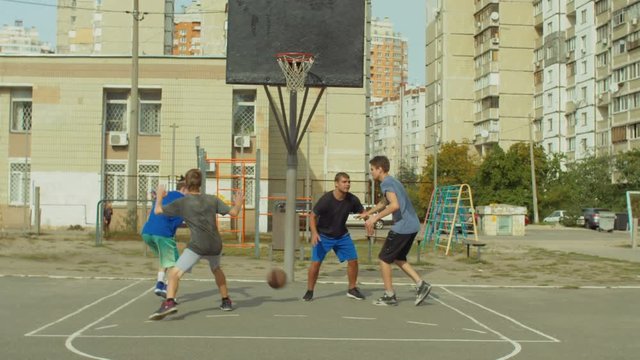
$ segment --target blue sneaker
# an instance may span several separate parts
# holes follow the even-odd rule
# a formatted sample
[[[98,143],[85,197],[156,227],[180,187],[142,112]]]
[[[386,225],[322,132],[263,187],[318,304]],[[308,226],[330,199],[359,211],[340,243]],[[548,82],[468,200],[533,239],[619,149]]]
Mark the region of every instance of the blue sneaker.
[[[165,298],[166,298],[167,290],[167,286],[164,282],[160,281],[158,281],[154,290],[154,293],[158,296]]]

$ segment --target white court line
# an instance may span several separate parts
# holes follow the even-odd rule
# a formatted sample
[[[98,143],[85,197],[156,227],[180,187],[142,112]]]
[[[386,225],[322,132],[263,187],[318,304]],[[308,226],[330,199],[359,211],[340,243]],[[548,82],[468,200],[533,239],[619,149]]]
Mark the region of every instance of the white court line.
[[[471,316],[452,306],[445,303],[439,299],[431,297],[432,299],[446,307],[447,307],[463,316],[467,318],[478,325],[495,334],[504,341],[511,343],[514,348],[512,352],[504,356],[497,359],[498,360],[503,360],[508,359],[520,353],[522,349],[521,345],[517,342],[503,335],[497,331],[492,329],[486,325],[480,322]]]
[[[307,315],[299,314],[275,314],[272,316],[277,317],[308,317]]]
[[[75,348],[72,343],[74,339],[80,336],[82,332],[100,322],[114,314],[123,308],[127,306],[137,300],[143,296],[147,295],[150,289],[147,289],[139,295],[118,307],[104,316],[93,322],[87,325],[81,329],[72,334],[66,339],[65,344],[66,348],[75,354],[97,360],[110,360],[108,359],[99,357],[84,353]],[[139,281],[131,285],[134,285],[141,283]]]
[[[240,336],[207,336],[169,335],[164,336],[158,335],[80,335],[75,338],[90,338],[99,339],[103,338],[126,339],[156,339],[154,338],[168,339],[176,338],[183,339],[200,339],[204,338],[211,339],[227,339],[234,340],[252,339],[259,340],[324,340],[328,341],[339,340],[344,340],[344,338],[335,339],[333,338],[315,338],[293,337],[262,337]],[[447,342],[475,342],[498,343],[508,342],[506,340],[494,339],[495,340],[487,339],[437,339],[433,338],[407,339],[395,339],[361,338],[349,339],[355,341],[382,341],[415,342],[436,342],[441,340]],[[53,338],[67,338],[71,334],[41,334],[37,335],[33,335],[33,337]],[[548,340],[513,339],[511,339],[519,343],[555,343]],[[147,321],[150,322],[157,322],[155,321]]]
[[[376,318],[366,317],[357,317],[343,316],[342,318],[346,319],[357,320],[376,320]]]
[[[408,321],[406,322],[410,324],[421,325],[434,326],[438,326],[438,324],[428,323],[419,322],[413,321]]]
[[[207,318],[213,318],[230,317],[238,317],[241,315],[239,314],[227,314],[223,315],[206,315]],[[150,321],[153,322],[157,322],[155,321]]]
[[[594,289],[598,290],[619,289],[640,289],[640,285],[623,285],[619,286],[597,285],[574,286],[568,287],[565,285],[520,285],[462,284],[445,284],[431,283],[432,287],[465,288],[485,288],[490,289],[495,288],[518,289],[566,289],[570,290],[579,289]],[[111,277],[89,276],[76,276],[54,275],[40,274],[42,275],[16,274],[0,274],[0,278],[6,277],[33,278],[66,279],[115,280],[138,281],[155,280],[155,278],[145,277]],[[254,283],[265,283],[265,280],[255,279],[241,279],[227,278],[227,282]],[[348,284],[348,281],[336,281],[318,280],[318,284],[340,284],[338,285]],[[185,278],[180,281],[207,282],[211,282],[211,278],[201,279]],[[383,286],[383,282],[359,282],[358,284],[364,285]],[[394,282],[394,285],[415,287],[415,283]]]
[[[461,329],[463,330],[473,332],[484,334],[486,334],[486,332],[474,329],[464,328]]]
[[[561,341],[549,335],[542,333],[542,332],[525,325],[514,319],[506,315],[500,313],[494,310],[488,308],[482,305],[464,297],[453,292],[445,288],[441,288],[452,295],[457,297],[465,301],[481,308],[494,314],[510,321],[517,325],[548,339],[554,342],[559,342]]]
[[[94,329],[97,330],[102,330],[115,327],[119,326],[116,324],[112,324],[114,325],[109,325],[96,328]]]
[[[90,304],[86,305],[78,310],[63,317],[57,320],[47,324],[43,326],[24,335],[25,336],[31,336],[38,332],[42,331],[48,327],[63,321],[99,303],[124,291],[133,286],[137,284],[138,282],[129,285],[107,296],[101,298],[97,300]]]

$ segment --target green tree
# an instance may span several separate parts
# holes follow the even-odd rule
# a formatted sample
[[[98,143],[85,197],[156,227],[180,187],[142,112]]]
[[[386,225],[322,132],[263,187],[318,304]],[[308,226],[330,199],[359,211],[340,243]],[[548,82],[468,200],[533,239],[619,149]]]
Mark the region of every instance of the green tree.
[[[441,145],[438,153],[437,174],[437,182],[438,186],[451,185],[466,183],[468,184],[473,180],[478,169],[480,159],[468,145],[464,144],[459,144],[453,141]],[[429,203],[433,190],[434,178],[433,180],[434,160],[433,155],[428,156],[426,165],[422,170],[419,180],[419,199],[417,203],[416,209],[422,218],[430,204]]]

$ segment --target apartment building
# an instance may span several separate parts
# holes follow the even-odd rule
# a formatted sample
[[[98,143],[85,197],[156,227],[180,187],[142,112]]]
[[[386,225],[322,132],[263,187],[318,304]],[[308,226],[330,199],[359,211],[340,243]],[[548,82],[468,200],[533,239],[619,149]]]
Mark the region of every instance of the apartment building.
[[[377,101],[386,98],[390,98],[399,96],[402,88],[406,85],[408,77],[408,46],[407,41],[401,34],[394,31],[393,24],[389,18],[381,19],[377,18],[372,20],[371,25],[371,62],[370,66],[371,80],[371,92],[372,100]]]
[[[124,209],[127,183],[135,180],[141,200],[160,182],[169,183],[172,176],[196,166],[196,137],[210,159],[255,159],[260,148],[262,160],[258,163],[249,163],[245,169],[246,229],[253,229],[256,204],[260,205],[261,213],[267,213],[273,206],[270,196],[285,193],[286,150],[262,86],[230,85],[225,84],[226,59],[219,57],[171,57],[141,56],[139,76],[140,99],[138,135],[129,132],[130,108],[130,56],[51,56],[0,56],[0,122],[7,125],[0,139],[0,185],[0,228],[21,227],[24,221],[33,222],[34,192],[39,187],[40,196],[41,222],[43,226],[95,225],[98,201],[113,198],[116,209]],[[333,176],[340,171],[347,171],[353,180],[352,191],[360,196],[364,195],[367,173],[363,166],[365,142],[365,98],[363,89],[328,88],[321,100],[299,152],[299,197],[304,194],[304,177],[309,176],[311,196],[317,197],[333,187]],[[207,192],[242,187],[237,181],[240,167],[231,163],[224,166],[209,166]],[[127,177],[129,145],[133,135],[138,139],[137,180]],[[261,214],[258,226],[262,232],[267,230],[267,217]],[[260,184],[261,193],[257,198],[252,191]],[[309,97],[317,96],[319,90],[312,88]],[[260,179],[255,179],[259,169]]]
[[[405,89],[400,96],[389,98],[379,101],[374,101],[371,105],[372,156],[379,155],[385,155],[389,157],[392,168],[397,169],[402,164],[419,173],[426,162],[427,155],[424,149],[426,141],[425,128],[425,107],[426,87],[414,87]]]
[[[39,32],[35,27],[25,28],[24,24],[22,20],[15,20],[14,25],[3,25],[0,29],[0,53],[9,54],[29,54],[50,53],[52,52],[49,44],[44,42],[39,39]]]
[[[126,2],[115,0],[58,0],[57,23],[57,53],[84,55],[91,54],[124,55],[131,54],[132,46],[132,24],[134,20],[132,2]],[[139,26],[139,52],[143,55],[156,55],[171,54],[173,46],[173,18],[174,0],[155,1],[151,0],[139,0],[139,13],[136,18]]]
[[[174,17],[174,23],[173,48],[172,55],[193,56],[202,55],[201,37],[202,23],[202,15],[200,11],[200,1],[194,1],[186,10],[184,14],[176,14]]]
[[[532,56],[535,33],[531,25],[532,3],[525,1],[470,0],[458,1],[427,0],[426,82],[427,86],[426,111],[426,134],[427,148],[432,148],[437,138],[440,142],[454,141],[473,145],[481,156],[496,143],[506,149],[513,143],[529,139],[529,120],[533,95]]]

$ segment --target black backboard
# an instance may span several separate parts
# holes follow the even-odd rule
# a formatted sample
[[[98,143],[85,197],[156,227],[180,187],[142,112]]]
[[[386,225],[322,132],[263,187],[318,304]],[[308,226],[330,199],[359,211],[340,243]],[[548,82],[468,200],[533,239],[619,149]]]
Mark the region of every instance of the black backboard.
[[[275,59],[275,54],[282,52],[305,52],[314,54],[315,61],[307,77],[306,86],[349,87],[359,88],[363,86],[365,0],[229,0],[228,7],[227,58],[226,82],[232,84],[252,84],[285,85],[285,78]]]

